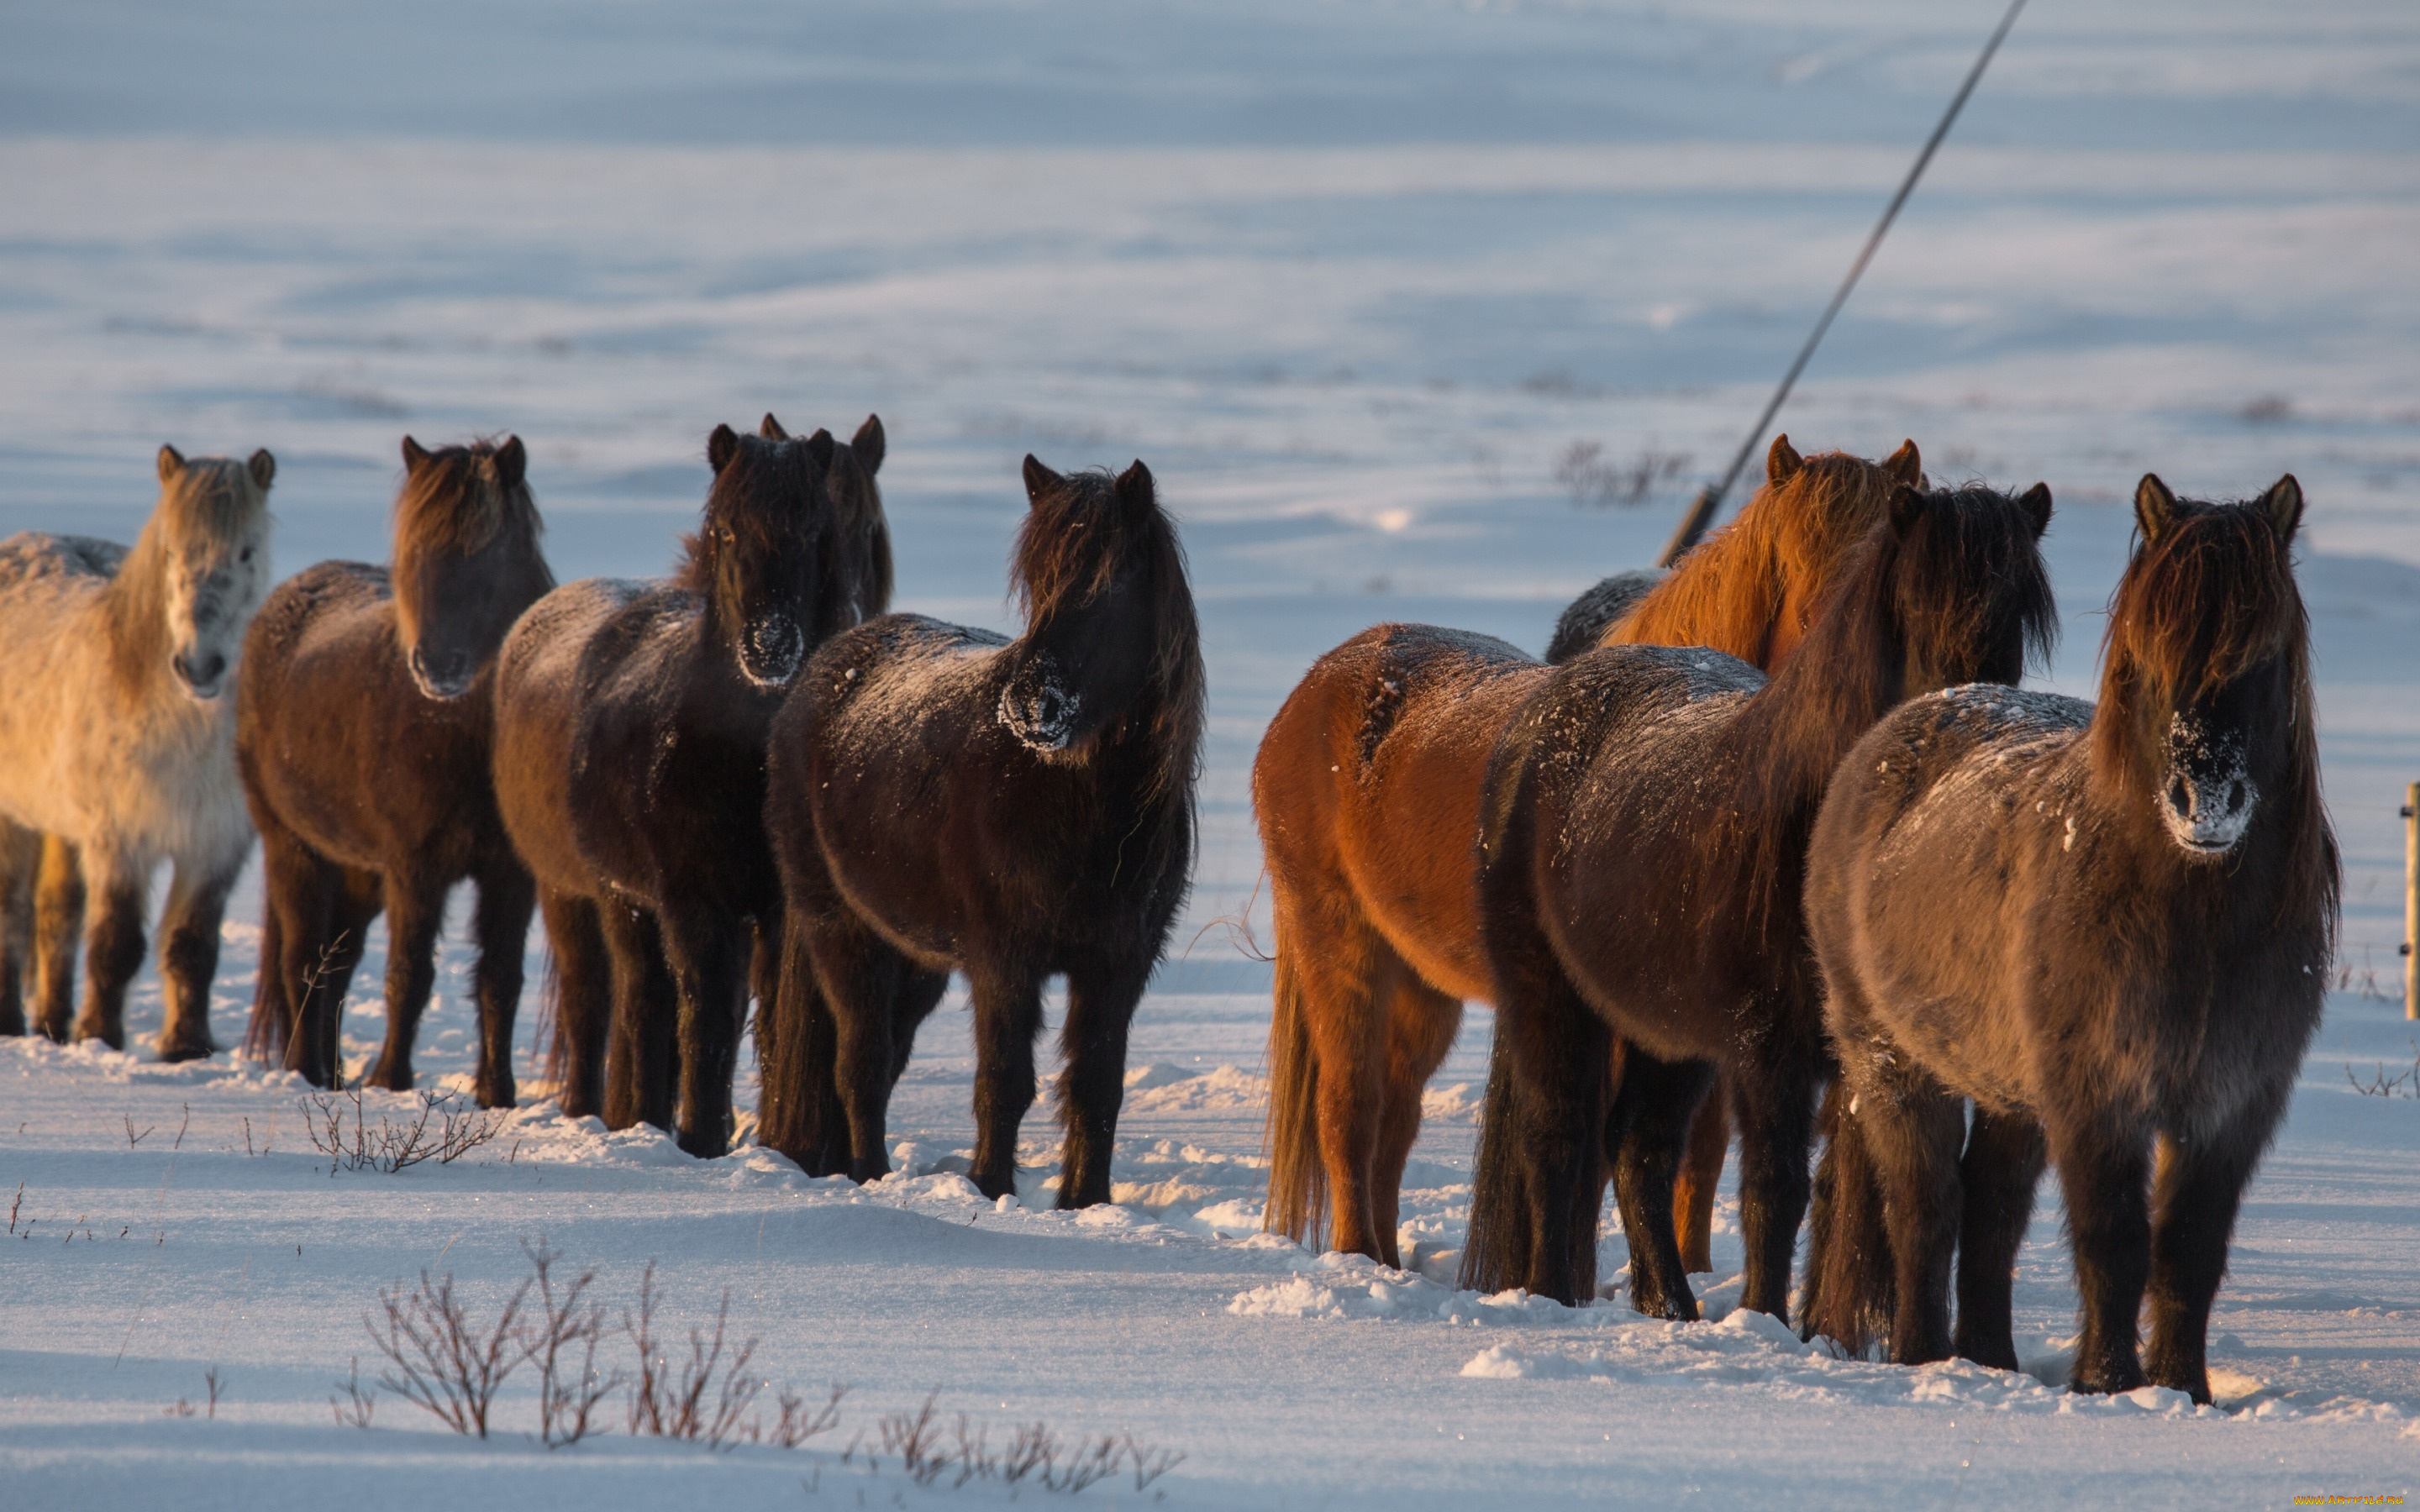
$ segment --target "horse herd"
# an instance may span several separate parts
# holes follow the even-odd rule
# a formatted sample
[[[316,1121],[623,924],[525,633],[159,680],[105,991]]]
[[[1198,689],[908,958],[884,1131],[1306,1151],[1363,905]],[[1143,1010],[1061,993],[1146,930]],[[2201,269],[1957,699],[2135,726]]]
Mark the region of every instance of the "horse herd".
[[[2203,1341],[2241,1195],[2282,1115],[2328,978],[2339,870],[2319,788],[2304,611],[2289,560],[2303,499],[2290,475],[2247,503],[2185,501],[2147,475],[2107,631],[2098,704],[2017,688],[2057,628],[2040,546],[2050,491],[1928,487],[1913,441],[1884,461],[1799,454],[1782,437],[1742,516],[1662,574],[1608,578],[1566,610],[1544,663],[1488,636],[1381,625],[1319,658],[1270,723],[1251,777],[1276,917],[1267,1227],[1395,1264],[1398,1190],[1430,1078],[1475,997],[1497,1015],[1462,1284],[1592,1297],[1604,1190],[1614,1186],[1640,1311],[1692,1319],[1715,1179],[1737,1127],[1747,1306],[1788,1318],[1799,1227],[1813,1211],[1799,1326],[1911,1365],[1953,1354],[2011,1369],[2010,1272],[2044,1167],[2058,1167],[2083,1304],[2079,1389],[2168,1385],[2209,1399]],[[449,888],[474,882],[480,1102],[508,1106],[525,932],[538,911],[550,944],[551,1071],[565,1115],[666,1127],[695,1155],[725,1150],[750,999],[762,1079],[757,1138],[816,1174],[884,1175],[887,1100],[954,969],[970,982],[976,1046],[974,1184],[1010,1194],[1047,979],[1064,978],[1062,1208],[1107,1201],[1129,1025],[1189,885],[1205,681],[1182,550],[1148,469],[1060,474],[1030,455],[1010,578],[1027,622],[1016,639],[885,610],[892,589],[879,424],[794,438],[768,414],[755,435],[715,429],[704,516],[669,579],[553,583],[518,438],[427,450],[407,437],[391,567],[324,562],[269,590],[269,453],[240,462],[161,452],[162,501],[132,548],[29,532],[0,548],[0,1028],[68,1036],[78,936],[90,936],[76,1036],[120,1045],[151,872],[173,861],[161,947],[163,1059],[207,1056],[221,912],[257,832],[266,899],[250,1047],[322,1086],[338,1080],[340,1011],[373,919],[387,918],[386,1040],[365,1080],[405,1089]]]

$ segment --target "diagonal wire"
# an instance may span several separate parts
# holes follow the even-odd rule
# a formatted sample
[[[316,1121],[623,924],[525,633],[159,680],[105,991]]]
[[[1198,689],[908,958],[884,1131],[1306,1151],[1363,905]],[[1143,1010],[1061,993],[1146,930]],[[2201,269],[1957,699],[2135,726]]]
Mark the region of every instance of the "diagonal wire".
[[[1852,292],[2027,1],[2011,2],[1805,343],[1720,480],[1699,491],[1658,563],[1668,568],[1703,535],[1719,511],[1761,440]]]

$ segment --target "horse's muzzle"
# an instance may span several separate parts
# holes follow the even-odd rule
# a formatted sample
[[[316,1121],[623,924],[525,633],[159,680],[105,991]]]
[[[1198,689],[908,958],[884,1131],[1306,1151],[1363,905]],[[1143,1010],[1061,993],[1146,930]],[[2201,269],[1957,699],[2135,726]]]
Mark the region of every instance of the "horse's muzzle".
[[[469,691],[476,679],[477,666],[475,659],[464,652],[445,653],[433,656],[421,647],[414,647],[408,656],[408,666],[415,685],[423,695],[436,702],[449,702],[459,698]]]
[[[742,672],[757,687],[770,688],[785,687],[796,675],[805,656],[805,640],[795,620],[784,614],[768,614],[750,623],[742,636],[737,654]]]
[[[180,653],[171,657],[172,670],[190,697],[204,702],[214,701],[223,690],[226,667],[225,656],[212,651],[195,661]]]
[[[2158,801],[2161,817],[2176,844],[2199,858],[2223,856],[2233,850],[2246,831],[2258,801],[2257,790],[2239,763],[2211,771],[2198,771],[2183,766],[2172,767]]]

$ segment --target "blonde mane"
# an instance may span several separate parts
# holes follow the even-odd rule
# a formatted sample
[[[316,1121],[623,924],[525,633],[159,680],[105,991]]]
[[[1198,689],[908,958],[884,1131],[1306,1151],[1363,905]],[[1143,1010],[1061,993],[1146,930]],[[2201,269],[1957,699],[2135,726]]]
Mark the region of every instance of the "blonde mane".
[[[1605,632],[1598,644],[1706,645],[1771,671],[1768,660],[1796,644],[1833,571],[1847,551],[1885,513],[1898,486],[1925,486],[1920,456],[1912,439],[1880,464],[1837,451],[1802,459],[1782,435],[1768,453],[1768,477],[1733,521],[1684,555],[1668,577]]]

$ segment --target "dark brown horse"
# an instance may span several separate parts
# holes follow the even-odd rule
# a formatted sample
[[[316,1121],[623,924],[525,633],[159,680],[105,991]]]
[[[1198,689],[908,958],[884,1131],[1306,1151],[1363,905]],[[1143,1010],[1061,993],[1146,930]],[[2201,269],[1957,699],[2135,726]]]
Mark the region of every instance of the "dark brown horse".
[[[644,1120],[675,1132],[686,1151],[720,1156],[730,1141],[732,1082],[748,992],[752,930],[779,917],[778,880],[762,827],[766,729],[796,673],[816,644],[888,603],[892,561],[874,476],[886,450],[879,420],[870,417],[850,445],[836,447],[829,432],[794,440],[768,414],[756,438],[720,425],[706,446],[713,478],[702,522],[673,578],[652,583],[594,579],[560,588],[523,614],[504,649],[498,689],[497,789],[508,828],[537,880],[555,969],[556,1044],[564,1112],[623,1127]]]
[[[1254,761],[1253,797],[1272,887],[1277,964],[1271,1040],[1270,1187],[1265,1227],[1299,1240],[1335,1214],[1331,1247],[1395,1263],[1400,1172],[1419,1129],[1420,1090],[1450,1047],[1466,999],[1492,996],[1481,935],[1475,853],[1487,758],[1514,714],[1549,670],[1499,640],[1431,627],[1395,625],[1371,629],[1319,659],[1274,717]],[[1752,661],[1777,666],[1797,643],[1813,603],[1849,545],[1882,516],[1895,487],[1922,479],[1912,440],[1882,465],[1834,453],[1803,460],[1783,436],[1770,449],[1767,482],[1731,525],[1707,540],[1603,634],[1622,640],[1711,645]],[[1558,637],[1564,646],[1589,633],[1575,608]],[[1584,620],[1611,612],[1599,593]]]
[[[1872,1188],[1818,1216],[1814,1274],[1883,1236],[1837,1228],[1879,1195],[1890,1261],[1885,1300],[1851,1288],[1857,1266],[1835,1273],[1807,1321],[1857,1348],[1874,1302],[1888,1301],[1891,1358],[1912,1364],[1958,1354],[2014,1369],[2009,1273],[2046,1157],[2058,1166],[2081,1299],[2082,1333],[2071,1380],[2083,1391],[2123,1391],[2149,1381],[2209,1400],[2204,1335],[2242,1194],[2285,1112],[2328,981],[2339,882],[2336,849],[2320,795],[2305,616],[2288,555],[2304,500],[2291,475],[2247,505],[2182,501],[2148,475],[2134,500],[2140,538],[2111,604],[2100,702],[1962,687],[1907,705],[1861,740],[1830,786],[1809,853],[1807,903],[1855,1133],[1832,1180]],[[2137,1315],[2149,1283],[2149,1358],[2137,1359]],[[1951,1248],[1958,1246],[1959,1318],[1949,1332]]]
[[[237,756],[249,809],[263,840],[265,911],[250,1042],[320,1087],[337,1081],[341,1008],[369,925],[382,909],[388,920],[387,1036],[368,1084],[396,1090],[411,1087],[414,1034],[431,992],[446,894],[465,877],[477,884],[475,990],[482,1030],[475,1092],[483,1106],[511,1106],[516,1098],[511,1049],[534,889],[499,818],[489,775],[493,658],[517,615],[554,585],[539,547],[541,521],[525,481],[525,452],[519,438],[427,451],[409,436],[401,443],[406,474],[396,506],[393,569],[349,562],[323,562],[281,584],[250,627],[239,679]]]
[[[775,724],[768,809],[789,906],[784,929],[822,992],[785,966],[774,1063],[767,1069],[767,1141],[805,1161],[846,1156],[847,1174],[865,1181],[889,1170],[883,1138],[888,1096],[944,970],[964,970],[971,983],[977,1055],[973,1180],[987,1196],[1014,1192],[1018,1126],[1036,1091],[1034,1055],[1046,978],[1063,974],[1069,993],[1059,1102],[1066,1134],[1058,1206],[1072,1209],[1108,1200],[1129,1024],[1188,887],[1204,687],[1196,620],[1177,535],[1140,461],[1121,473],[1058,474],[1029,455],[1023,468],[1030,504],[1011,569],[1028,625],[1016,640],[913,615],[890,615],[838,637],[819,653]]]
[[[1637,1307],[1654,1316],[1697,1317],[1671,1226],[1671,1181],[1690,1119],[1718,1063],[1730,1073],[1742,1137],[1745,1305],[1781,1316],[1804,1204],[1815,1094],[1829,1070],[1817,977],[1804,940],[1798,876],[1823,787],[1854,741],[1906,694],[1978,679],[2012,684],[2054,629],[2052,601],[2037,542],[2050,517],[2049,491],[2039,485],[2021,500],[1978,487],[1932,493],[1904,488],[1840,570],[1798,654],[1769,680],[1741,660],[1701,648],[1605,646],[1554,671],[1519,712],[1490,763],[1481,844],[1480,896],[1497,1022],[1463,1284],[1491,1291],[1517,1286],[1566,1302],[1592,1295],[1604,1162],[1613,1159]],[[1606,1072],[1613,1036],[1628,1042],[1618,1090]]]

